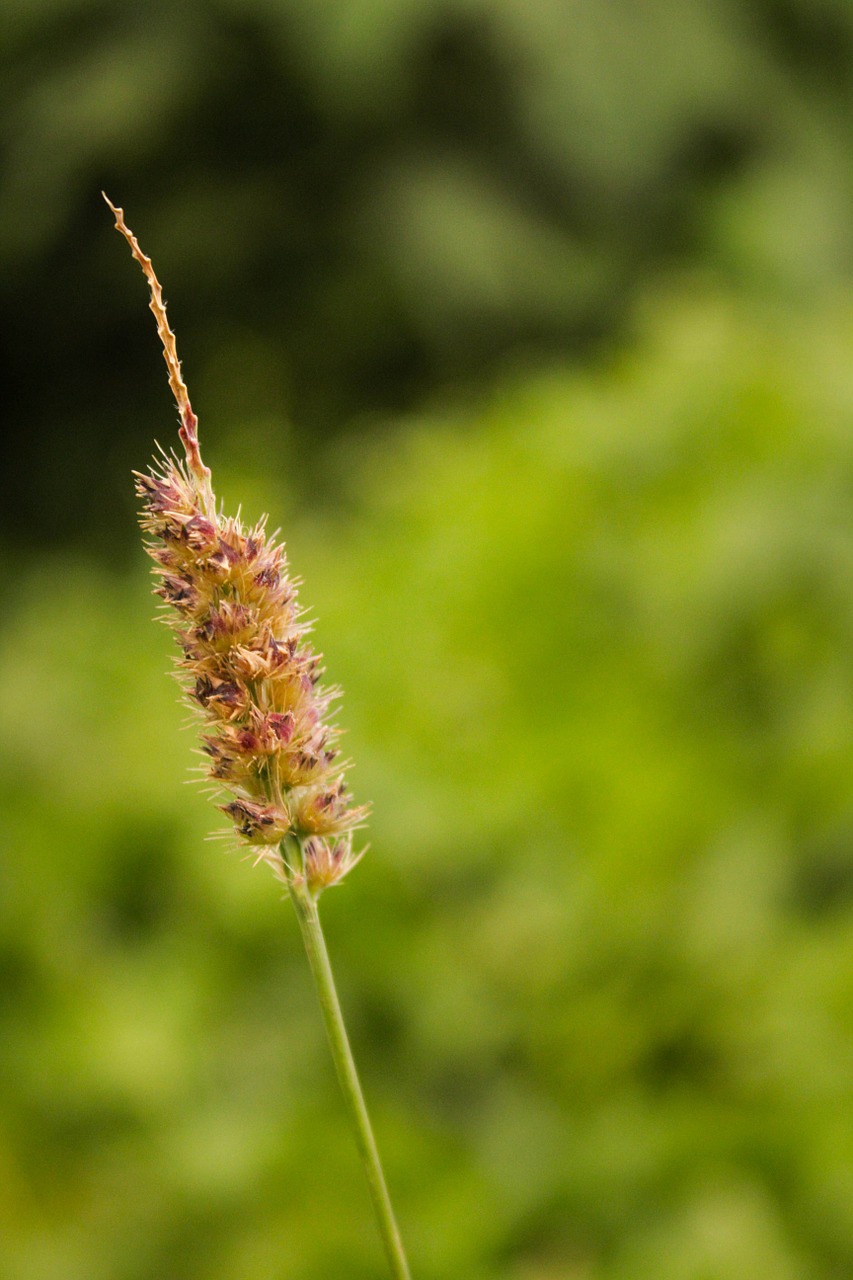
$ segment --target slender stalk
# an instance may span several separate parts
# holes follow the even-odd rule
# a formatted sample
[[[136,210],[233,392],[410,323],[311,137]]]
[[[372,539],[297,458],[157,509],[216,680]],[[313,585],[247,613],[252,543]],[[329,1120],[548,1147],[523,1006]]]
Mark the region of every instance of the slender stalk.
[[[316,901],[302,879],[298,879],[288,867],[288,887],[302,933],[302,937],[318,995],[330,1047],[339,1081],[355,1132],[356,1140],[363,1164],[376,1217],[394,1280],[412,1280],[386,1183],[380,1158],[348,1038],[321,925]]]

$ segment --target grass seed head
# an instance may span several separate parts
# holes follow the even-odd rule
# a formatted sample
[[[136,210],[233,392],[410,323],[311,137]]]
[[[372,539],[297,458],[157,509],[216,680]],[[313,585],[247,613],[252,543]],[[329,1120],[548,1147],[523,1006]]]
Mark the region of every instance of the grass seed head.
[[[327,720],[328,705],[337,693],[321,685],[322,668],[309,643],[283,545],[266,536],[264,520],[250,529],[220,511],[199,446],[196,417],[191,407],[159,283],[148,258],[125,223],[122,210],[108,202],[120,230],[146,277],[173,393],[178,409],[184,458],[165,453],[147,473],[136,473],[136,490],[142,505],[140,520],[157,580],[155,591],[162,601],[180,651],[178,671],[187,700],[203,721],[202,749],[209,762],[207,775],[232,797],[219,807],[228,816],[241,843],[251,846],[283,881],[288,874],[302,878],[315,896],[342,878],[361,856],[353,852],[353,831],[363,823],[367,810],[351,803],[337,749],[337,731]],[[280,848],[287,842],[288,866]]]

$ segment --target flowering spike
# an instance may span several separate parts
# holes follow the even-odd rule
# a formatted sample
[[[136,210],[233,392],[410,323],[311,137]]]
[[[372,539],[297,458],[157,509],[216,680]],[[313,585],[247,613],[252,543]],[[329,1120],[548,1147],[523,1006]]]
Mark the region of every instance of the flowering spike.
[[[342,878],[358,859],[352,848],[352,834],[368,810],[351,806],[335,744],[338,732],[324,718],[335,691],[321,687],[319,658],[310,648],[283,546],[266,534],[265,517],[250,530],[218,510],[209,472],[201,458],[197,428],[159,284],[151,263],[124,221],[123,212],[104,197],[149,284],[153,311],[180,417],[185,459],[166,454],[146,473],[136,473],[136,491],[142,503],[140,519],[158,582],[154,592],[163,601],[181,653],[177,664],[186,699],[203,721],[202,749],[209,762],[207,775],[234,797],[220,808],[232,820],[237,836],[284,880],[296,877],[313,897]],[[280,847],[286,839],[289,851],[297,848],[301,865],[285,864]]]

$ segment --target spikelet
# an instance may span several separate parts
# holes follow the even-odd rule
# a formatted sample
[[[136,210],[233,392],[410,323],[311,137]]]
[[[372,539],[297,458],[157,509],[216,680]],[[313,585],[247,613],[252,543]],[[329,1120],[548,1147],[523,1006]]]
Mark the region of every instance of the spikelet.
[[[250,529],[218,510],[209,470],[201,459],[197,430],[160,287],[151,263],[124,222],[123,211],[104,197],[147,280],[172,390],[179,412],[184,459],[166,453],[147,474],[136,473],[136,491],[142,502],[140,519],[158,582],[154,593],[161,598],[181,652],[177,669],[188,702],[203,720],[202,749],[217,791],[226,790],[233,797],[219,808],[232,820],[237,836],[286,883],[288,875],[304,881],[314,896],[341,879],[360,857],[353,850],[353,831],[363,822],[367,809],[351,806],[337,746],[338,733],[326,717],[337,691],[321,686],[322,668],[309,643],[283,546],[266,536],[264,520]]]

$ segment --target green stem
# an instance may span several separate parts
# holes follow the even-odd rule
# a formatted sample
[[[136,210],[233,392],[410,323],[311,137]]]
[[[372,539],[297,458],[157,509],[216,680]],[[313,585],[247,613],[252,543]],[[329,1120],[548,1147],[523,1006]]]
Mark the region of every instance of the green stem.
[[[378,1151],[348,1038],[319,917],[316,901],[300,878],[288,869],[288,884],[319,999],[328,1039],[339,1081],[355,1132],[356,1140],[365,1170],[372,1202],[394,1280],[410,1280],[410,1273],[389,1195]],[[282,850],[286,859],[289,851]]]

